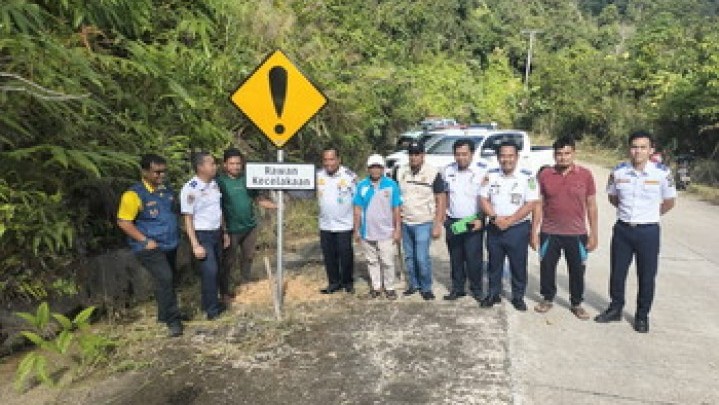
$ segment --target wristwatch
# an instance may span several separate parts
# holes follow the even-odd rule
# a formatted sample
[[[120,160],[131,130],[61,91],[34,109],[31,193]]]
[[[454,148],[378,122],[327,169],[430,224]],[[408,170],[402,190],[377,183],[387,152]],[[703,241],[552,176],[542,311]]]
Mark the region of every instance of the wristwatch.
[[[488,222],[490,223],[494,223],[496,219],[496,215],[490,215],[492,216],[488,216]]]
[[[142,241],[141,241],[143,248],[147,248],[148,245],[151,240],[150,238],[144,237],[146,238]]]

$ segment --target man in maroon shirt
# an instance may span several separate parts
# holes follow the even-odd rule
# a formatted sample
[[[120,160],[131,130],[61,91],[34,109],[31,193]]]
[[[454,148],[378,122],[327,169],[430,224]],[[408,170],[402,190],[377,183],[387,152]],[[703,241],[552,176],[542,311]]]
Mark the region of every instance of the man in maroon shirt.
[[[572,313],[580,319],[585,320],[589,318],[588,313],[580,306],[583,299],[585,265],[588,253],[597,248],[597,212],[595,183],[591,171],[574,163],[575,145],[573,138],[563,137],[553,143],[555,166],[542,170],[538,177],[541,195],[541,208],[534,211],[530,244],[533,250],[538,250],[541,259],[540,268],[540,293],[545,299],[535,307],[535,311],[543,313],[551,309],[553,300],[556,294],[556,268],[563,250],[569,273],[569,285],[571,308]],[[587,233],[586,219],[589,223],[589,233]]]

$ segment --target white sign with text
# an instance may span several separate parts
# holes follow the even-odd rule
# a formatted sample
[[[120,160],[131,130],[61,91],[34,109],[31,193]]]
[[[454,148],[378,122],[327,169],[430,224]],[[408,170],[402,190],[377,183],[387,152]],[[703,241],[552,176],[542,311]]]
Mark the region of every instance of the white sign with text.
[[[314,165],[310,164],[278,163],[247,163],[245,171],[246,175],[246,188],[251,189],[290,190],[314,190],[316,171]]]

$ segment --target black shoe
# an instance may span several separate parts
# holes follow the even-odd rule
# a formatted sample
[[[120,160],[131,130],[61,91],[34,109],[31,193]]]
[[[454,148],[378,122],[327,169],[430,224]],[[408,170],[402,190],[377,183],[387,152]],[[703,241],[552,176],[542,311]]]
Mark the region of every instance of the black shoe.
[[[594,318],[595,322],[602,323],[614,322],[621,321],[621,310],[618,310],[610,308],[603,312],[598,315]]]
[[[520,298],[518,299],[512,299],[512,301],[511,302],[515,309],[519,311],[525,311],[527,310],[527,306],[524,300]]]
[[[453,291],[449,294],[444,296],[443,299],[446,300],[450,301],[459,299],[460,298],[466,296],[466,294],[465,292],[461,292]]]
[[[482,299],[482,297],[481,293],[479,294],[472,294],[472,298],[479,303],[481,303]]]
[[[397,296],[396,291],[392,290],[390,290],[385,292],[386,298],[389,300],[396,300],[397,298]]]
[[[181,336],[183,333],[183,326],[181,322],[175,322],[168,325],[168,337],[172,337],[172,338]]]
[[[639,333],[648,333],[649,327],[649,323],[647,319],[635,319],[634,326],[634,330]]]
[[[353,286],[351,285],[349,285],[344,287],[346,293],[353,294],[355,291]]]
[[[223,313],[227,310],[227,306],[223,303],[219,303],[217,308],[215,311],[207,313],[207,319],[209,320],[213,320],[217,318]]]
[[[501,302],[501,298],[498,296],[487,296],[480,302],[480,306],[484,308],[490,308],[495,304],[497,304]]]
[[[410,296],[416,293],[417,292],[419,292],[419,289],[412,287],[404,291],[403,294],[405,296]]]
[[[340,290],[341,288],[342,287],[338,286],[334,285],[336,286],[329,286],[320,290],[320,293],[325,294],[332,294]]]
[[[434,300],[435,298],[435,294],[434,296],[433,292],[429,291],[430,292],[421,292],[421,294],[422,298],[426,301]]]
[[[370,290],[368,296],[370,299],[374,299],[380,297],[381,293],[379,291],[375,290]]]

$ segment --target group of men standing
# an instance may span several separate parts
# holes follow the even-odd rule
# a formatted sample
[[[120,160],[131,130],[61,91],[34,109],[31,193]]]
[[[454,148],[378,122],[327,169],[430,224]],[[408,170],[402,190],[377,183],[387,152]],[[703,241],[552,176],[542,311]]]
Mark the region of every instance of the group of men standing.
[[[343,289],[348,293],[354,293],[354,264],[353,239],[361,244],[367,261],[371,287],[369,297],[396,299],[394,257],[401,245],[407,274],[406,297],[418,292],[424,300],[435,300],[432,288],[432,266],[429,253],[431,241],[445,234],[450,260],[451,285],[444,299],[451,301],[467,295],[466,288],[483,309],[500,303],[505,262],[509,267],[511,279],[511,303],[518,311],[526,311],[527,262],[529,246],[540,254],[540,292],[544,299],[534,309],[541,313],[551,310],[556,293],[556,267],[563,252],[569,272],[570,311],[583,320],[590,318],[582,306],[587,255],[598,246],[598,221],[595,184],[591,171],[575,163],[575,144],[571,138],[561,138],[553,144],[555,164],[536,175],[519,165],[519,146],[509,141],[496,148],[498,167],[489,168],[485,161],[473,161],[475,145],[471,139],[459,139],[453,143],[454,162],[441,170],[424,162],[424,144],[414,141],[408,147],[409,164],[397,170],[393,179],[386,176],[383,156],[374,154],[367,159],[367,178],[361,179],[342,164],[338,148],[325,148],[322,153],[322,167],[317,174],[320,240],[329,285],[320,291],[328,295]],[[240,250],[242,277],[249,278],[257,238],[255,203],[272,210],[277,205],[247,188],[243,170],[245,159],[234,147],[224,153],[224,172],[218,176],[215,158],[206,152],[196,153],[191,161],[196,174],[181,188],[179,206],[194,258],[199,262],[202,309],[210,320],[220,315],[234,296],[232,273]],[[594,319],[601,323],[621,320],[628,267],[635,256],[639,285],[634,327],[639,332],[647,332],[659,254],[659,217],[673,207],[676,191],[669,168],[649,160],[655,142],[648,132],[635,132],[628,137],[630,160],[612,169],[607,188],[610,203],[618,209],[611,242],[610,279],[610,306]],[[165,182],[167,167],[166,160],[150,153],[141,158],[142,180],[129,188],[122,197],[118,213],[118,225],[128,237],[130,247],[154,279],[159,322],[167,323],[170,337],[182,335],[184,315],[179,310],[174,288],[175,256],[179,238],[176,195]],[[488,255],[487,277],[488,291],[483,295],[483,256],[485,241]]]
[[[322,247],[329,284],[320,292],[330,294],[342,289],[353,293],[352,233],[364,249],[371,281],[370,298],[378,298],[383,290],[388,299],[395,299],[393,257],[401,240],[407,274],[406,297],[419,292],[425,300],[433,300],[430,240],[439,238],[444,228],[450,260],[451,286],[445,300],[455,300],[467,295],[466,286],[482,308],[489,308],[501,301],[502,277],[507,262],[511,280],[511,303],[518,311],[526,311],[527,261],[529,247],[538,252],[540,259],[540,293],[544,299],[533,309],[541,314],[550,310],[557,292],[556,271],[559,259],[564,254],[569,274],[570,310],[578,319],[587,320],[590,316],[582,306],[587,257],[598,246],[598,216],[595,181],[590,170],[575,163],[575,144],[572,138],[562,138],[553,143],[555,166],[543,168],[537,175],[519,165],[519,147],[511,142],[502,143],[495,149],[499,167],[489,168],[485,161],[473,161],[475,145],[471,139],[458,139],[453,145],[455,162],[440,170],[424,163],[424,146],[417,141],[408,145],[409,164],[397,170],[393,179],[384,176],[384,159],[379,155],[371,155],[367,162],[368,176],[360,182],[352,171],[341,165],[337,148],[324,149],[322,157],[323,167],[317,174]],[[659,253],[659,217],[673,207],[676,194],[670,171],[665,165],[649,161],[655,141],[650,133],[639,130],[628,137],[630,159],[612,170],[607,188],[610,203],[617,207],[617,221],[613,229],[610,266],[610,306],[594,319],[600,323],[621,320],[626,278],[632,258],[636,257],[639,286],[634,328],[638,332],[648,332],[648,315],[653,300]],[[485,240],[488,257],[487,276],[488,292],[483,294],[483,256]]]
[[[277,208],[274,203],[247,189],[243,171],[244,156],[235,148],[224,151],[224,173],[217,175],[217,166],[214,156],[205,152],[194,153],[192,163],[195,174],[182,188],[179,197],[179,210],[182,215],[192,254],[198,265],[201,283],[201,307],[209,320],[215,319],[226,310],[228,304],[234,297],[234,282],[232,273],[239,252],[243,279],[249,279],[257,234],[254,203],[270,209]],[[179,310],[175,289],[176,276],[175,265],[176,250],[179,242],[179,228],[177,219],[178,205],[173,190],[165,183],[167,168],[166,160],[155,153],[142,156],[140,164],[142,180],[132,186],[122,195],[118,212],[118,225],[128,237],[129,245],[142,265],[152,275],[155,285],[155,294],[158,310],[158,321],[166,323],[171,337],[180,336],[183,332],[183,321],[188,317]]]

